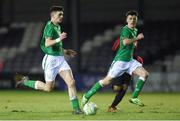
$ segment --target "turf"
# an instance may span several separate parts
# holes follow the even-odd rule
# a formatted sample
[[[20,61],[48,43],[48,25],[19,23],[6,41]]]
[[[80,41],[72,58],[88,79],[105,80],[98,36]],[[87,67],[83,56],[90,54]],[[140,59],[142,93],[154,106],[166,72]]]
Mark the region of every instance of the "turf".
[[[71,111],[72,111],[67,92],[50,92],[50,93],[35,91],[15,91],[17,90],[6,91],[0,90],[0,120],[30,120],[67,120],[65,119],[74,120],[98,120],[102,119],[109,120],[145,120],[149,119],[154,120],[180,120],[180,97],[179,93],[143,93],[140,97],[146,105],[145,107],[139,107],[129,103],[128,100],[131,94],[127,94],[120,105],[118,107],[119,109],[117,113],[110,113],[106,112],[108,106],[111,102],[114,95],[113,93],[98,93],[90,100],[97,104],[99,108],[97,114],[92,116],[78,115],[73,115]],[[81,101],[81,94],[83,93],[79,93],[78,96]]]

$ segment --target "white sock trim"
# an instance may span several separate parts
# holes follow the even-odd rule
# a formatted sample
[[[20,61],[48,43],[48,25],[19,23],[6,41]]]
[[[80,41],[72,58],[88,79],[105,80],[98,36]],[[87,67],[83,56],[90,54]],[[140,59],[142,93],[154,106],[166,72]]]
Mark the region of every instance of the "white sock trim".
[[[104,87],[101,81],[103,80],[100,80],[99,83],[101,86],[102,87]]]
[[[37,84],[38,86],[38,81],[35,81],[35,88],[37,91],[38,87]]]
[[[70,99],[71,100],[77,99],[77,96],[71,96]]]
[[[143,77],[139,77],[140,80],[145,81],[145,78]]]

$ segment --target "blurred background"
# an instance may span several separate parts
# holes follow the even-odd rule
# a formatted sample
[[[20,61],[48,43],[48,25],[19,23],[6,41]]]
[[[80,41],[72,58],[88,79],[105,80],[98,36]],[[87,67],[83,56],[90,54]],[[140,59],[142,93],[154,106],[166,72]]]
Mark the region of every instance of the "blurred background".
[[[93,84],[100,79],[105,76],[114,56],[114,52],[111,50],[113,43],[119,36],[121,27],[125,24],[125,13],[129,10],[137,10],[139,13],[138,27],[139,31],[144,33],[145,39],[140,42],[137,49],[137,55],[138,55],[144,58],[144,67],[150,72],[150,76],[142,91],[151,92],[180,92],[180,42],[179,38],[180,30],[180,1],[178,0],[165,1],[159,0],[154,1],[152,0],[28,0],[0,0],[0,89],[14,89],[14,81],[13,76],[17,73],[27,74],[32,79],[39,79],[44,80],[43,71],[41,67],[41,62],[44,54],[42,52],[39,45],[43,28],[48,20],[50,19],[49,14],[49,8],[53,5],[60,5],[64,7],[64,21],[62,25],[62,30],[68,33],[68,37],[64,42],[64,48],[70,48],[75,50],[79,53],[75,58],[71,59],[67,58],[67,60],[73,70],[76,81],[77,89],[80,91],[86,90]],[[56,89],[61,90],[65,90],[66,86],[59,76],[56,80]]]

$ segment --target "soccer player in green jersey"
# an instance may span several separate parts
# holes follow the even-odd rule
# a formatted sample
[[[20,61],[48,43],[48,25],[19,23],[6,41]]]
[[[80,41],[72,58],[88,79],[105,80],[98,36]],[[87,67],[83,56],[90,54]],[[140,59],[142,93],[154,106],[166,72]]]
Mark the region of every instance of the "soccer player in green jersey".
[[[120,77],[114,78],[111,84],[112,85],[112,89],[116,94],[114,99],[111,105],[109,106],[107,111],[110,112],[114,113],[118,111],[116,110],[118,110],[116,106],[120,103],[121,103],[122,100],[128,88],[128,87],[133,80],[132,76],[127,73],[123,73]],[[144,63],[142,58],[139,56],[135,56],[134,59],[135,59],[142,64]]]
[[[135,89],[129,101],[134,104],[138,105],[139,106],[144,106],[144,105],[138,98],[138,96],[149,74],[142,66],[142,64],[137,61],[138,60],[133,59],[133,55],[134,49],[137,44],[137,42],[143,39],[144,37],[145,36],[141,33],[137,35],[137,31],[136,27],[138,14],[136,11],[128,11],[126,14],[126,19],[127,25],[122,28],[120,35],[120,45],[118,50],[113,61],[106,77],[99,81],[95,84],[93,86],[88,92],[84,94],[81,103],[83,107],[88,101],[98,90],[107,85],[111,83],[114,78],[121,76],[125,72],[131,75],[135,75],[139,76],[138,80],[137,81]]]
[[[47,22],[43,32],[43,36],[40,44],[41,48],[45,55],[43,59],[42,66],[44,73],[45,79],[45,83],[39,80],[31,80],[26,76],[20,75],[16,75],[15,78],[16,82],[16,86],[25,86],[38,90],[42,90],[48,92],[49,92],[53,89],[55,81],[57,74],[59,74],[65,82],[67,84],[69,95],[70,100],[72,105],[74,115],[75,114],[81,114],[82,112],[79,106],[75,84],[75,81],[73,77],[72,71],[70,67],[66,61],[63,55],[72,57],[76,55],[76,52],[70,49],[63,49],[63,45],[62,41],[68,36],[65,32],[61,32],[61,28],[60,23],[62,22],[63,16],[63,7],[59,6],[54,6],[50,8],[50,12],[51,20]]]

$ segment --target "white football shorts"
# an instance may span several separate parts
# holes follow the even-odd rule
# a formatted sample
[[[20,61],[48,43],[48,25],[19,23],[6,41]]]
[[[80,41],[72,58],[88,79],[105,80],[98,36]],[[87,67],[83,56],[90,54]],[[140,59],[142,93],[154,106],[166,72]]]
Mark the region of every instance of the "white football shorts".
[[[71,69],[67,62],[66,61],[64,57],[65,56],[58,56],[48,55],[46,54],[43,59],[42,63],[42,67],[44,71],[45,81],[55,81],[55,79],[58,73],[64,70],[69,70]]]
[[[137,68],[142,66],[142,64],[137,61],[138,60],[133,59],[132,60],[128,62],[122,61],[113,61],[109,69],[107,76],[114,78],[121,76],[122,74],[126,72],[131,75],[132,75],[132,72]]]

